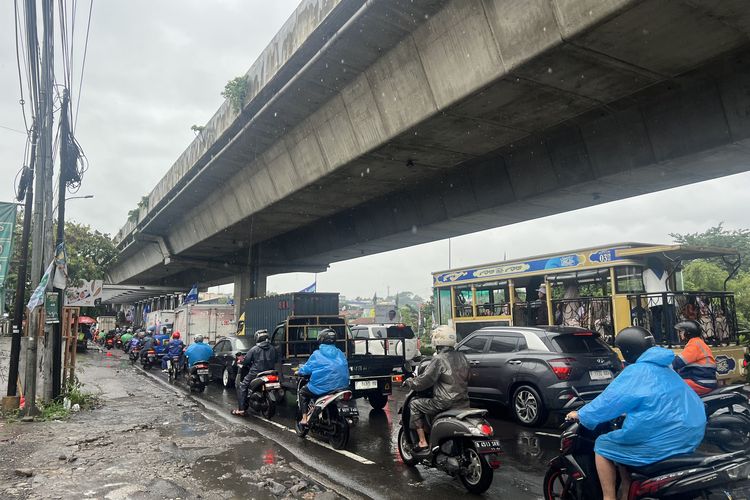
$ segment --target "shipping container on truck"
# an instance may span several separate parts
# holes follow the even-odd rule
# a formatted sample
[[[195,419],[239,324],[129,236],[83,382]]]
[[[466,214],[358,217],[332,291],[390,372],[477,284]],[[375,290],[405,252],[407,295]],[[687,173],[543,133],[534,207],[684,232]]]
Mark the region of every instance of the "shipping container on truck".
[[[175,314],[174,310],[158,310],[148,313],[147,320],[147,329],[153,327],[154,333],[160,333],[163,325],[171,329],[174,322]]]
[[[237,328],[235,318],[234,305],[200,304],[189,304],[179,307],[175,310],[173,331],[179,331],[182,339],[187,344],[192,343],[194,337],[199,334],[203,336],[206,342],[215,342],[217,338],[235,334]]]
[[[102,332],[108,332],[116,328],[116,316],[97,316],[97,325],[98,331]]]
[[[283,387],[296,391],[298,378],[294,370],[305,362],[318,347],[317,334],[325,328],[332,328],[337,334],[337,346],[346,354],[350,371],[350,385],[354,398],[366,397],[374,408],[382,409],[386,403],[394,382],[402,379],[405,361],[403,348],[399,351],[401,355],[384,353],[374,354],[366,348],[366,354],[357,354],[345,317],[339,315],[338,293],[307,293],[299,292],[251,299],[246,303],[243,315],[240,319],[238,334],[247,335],[250,345],[254,344],[253,333],[260,329],[266,329],[281,358],[277,366]]]

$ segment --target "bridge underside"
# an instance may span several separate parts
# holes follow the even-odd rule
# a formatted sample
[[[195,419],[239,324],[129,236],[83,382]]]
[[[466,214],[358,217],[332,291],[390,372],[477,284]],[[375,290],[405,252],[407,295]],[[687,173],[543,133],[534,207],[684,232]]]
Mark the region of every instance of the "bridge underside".
[[[573,15],[585,0],[566,10],[567,1],[504,2],[453,1],[360,73],[339,84],[330,98],[310,115],[282,108],[267,110],[296,122],[265,129],[259,112],[256,127],[229,145],[188,198],[206,200],[189,212],[176,204],[137,235],[110,276],[114,282],[180,285],[222,283],[253,266],[263,268],[265,275],[298,270],[323,270],[329,263],[531,219],[730,174],[750,170],[750,70],[748,46],[749,20],[740,2],[598,2],[608,10],[593,27]],[[248,146],[257,132],[280,137],[261,152]]]

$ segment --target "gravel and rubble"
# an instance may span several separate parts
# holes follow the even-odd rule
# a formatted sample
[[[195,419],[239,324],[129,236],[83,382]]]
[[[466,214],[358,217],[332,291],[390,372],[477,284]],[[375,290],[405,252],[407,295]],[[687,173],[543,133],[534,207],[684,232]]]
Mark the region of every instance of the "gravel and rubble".
[[[80,362],[79,378],[87,391],[96,392],[102,402],[96,409],[72,414],[68,420],[30,423],[0,421],[0,498],[78,499],[83,498],[124,499],[227,499],[238,498],[328,500],[343,498],[301,472],[290,453],[276,443],[245,427],[232,427],[229,423],[206,412],[193,400],[158,385],[143,374],[118,360],[106,359],[96,351],[90,351]]]

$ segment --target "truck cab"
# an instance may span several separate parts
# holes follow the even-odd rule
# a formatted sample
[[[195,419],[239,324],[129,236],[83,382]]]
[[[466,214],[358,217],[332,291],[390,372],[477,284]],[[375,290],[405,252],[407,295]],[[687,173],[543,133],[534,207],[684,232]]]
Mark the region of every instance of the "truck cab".
[[[349,363],[350,379],[350,388],[353,393],[353,398],[367,398],[373,408],[381,409],[386,405],[388,397],[391,393],[393,380],[400,380],[402,368],[404,364],[404,348],[392,350],[393,354],[379,353],[373,348],[373,353],[358,353],[344,316],[289,316],[284,322],[277,325],[271,334],[271,341],[277,350],[280,358],[277,368],[280,375],[282,385],[287,389],[296,390],[298,377],[295,373],[297,368],[305,363],[310,356],[318,348],[317,336],[323,329],[330,328],[337,332],[336,346],[344,352]]]

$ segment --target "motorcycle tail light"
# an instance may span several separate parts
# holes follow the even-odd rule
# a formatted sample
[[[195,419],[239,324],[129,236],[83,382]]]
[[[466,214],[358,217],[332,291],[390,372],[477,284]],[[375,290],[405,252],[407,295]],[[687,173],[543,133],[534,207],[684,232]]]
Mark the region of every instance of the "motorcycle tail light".
[[[349,401],[352,397],[352,392],[350,391],[348,391],[343,394],[342,399],[345,401]]]
[[[269,375],[265,377],[267,382],[278,382],[279,378],[277,375]]]
[[[572,437],[564,437],[561,441],[561,451],[562,453],[566,453],[568,451],[573,447],[574,443],[574,438]]]
[[[553,359],[548,362],[552,370],[559,380],[566,380],[570,377],[572,370],[571,362],[572,363],[576,361],[574,358],[556,358],[558,359]]]
[[[491,460],[490,459],[489,464],[492,469],[497,469],[499,468],[501,464],[500,460]]]
[[[392,378],[392,382],[396,383],[400,383],[403,382],[403,375],[393,375]]]
[[[494,433],[492,426],[488,424],[485,423],[480,425],[480,431],[485,435],[490,436]]]
[[[155,354],[155,350],[151,349],[149,349],[148,354]]]
[[[642,482],[634,482],[631,486],[629,498],[639,498],[645,495],[656,494],[668,484],[676,480],[678,476],[671,474],[669,475],[647,480]]]
[[[236,360],[238,364],[243,362],[245,357],[244,355],[238,355],[236,359]]]

